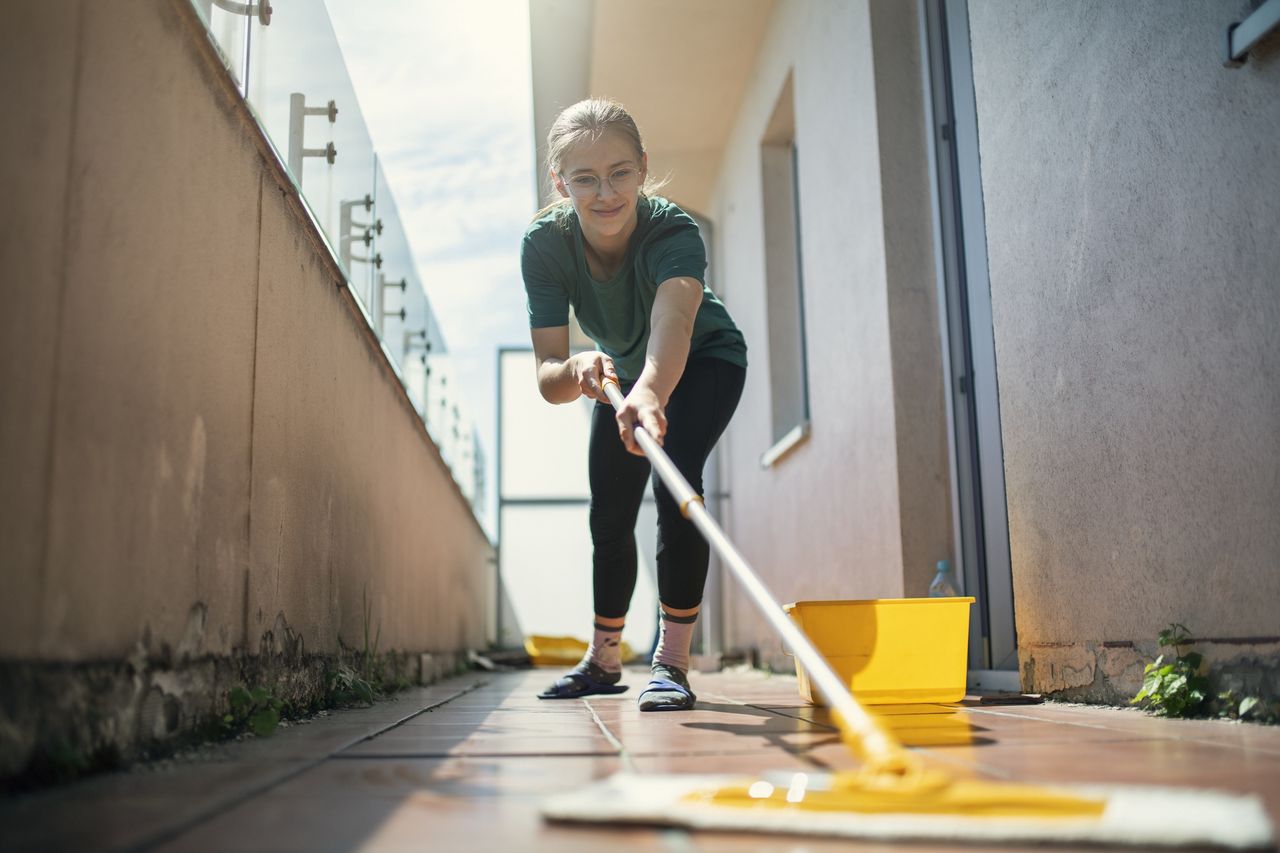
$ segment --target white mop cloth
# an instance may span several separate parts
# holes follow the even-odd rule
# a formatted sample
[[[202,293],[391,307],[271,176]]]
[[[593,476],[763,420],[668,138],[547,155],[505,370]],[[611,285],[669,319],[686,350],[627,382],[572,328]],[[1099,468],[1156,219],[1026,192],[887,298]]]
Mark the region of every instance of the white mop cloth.
[[[1101,817],[1044,819],[973,817],[949,815],[891,815],[733,807],[683,802],[681,797],[695,790],[741,782],[743,776],[644,775],[620,773],[581,790],[556,795],[545,800],[540,808],[545,819],[589,823],[624,823],[672,826],[708,830],[745,831],[885,840],[1024,842],[1043,840],[1055,842],[1082,842],[1146,847],[1213,846],[1231,849],[1270,849],[1274,843],[1270,822],[1258,797],[1251,795],[1232,795],[1214,791],[1145,787],[1060,787],[1083,796],[1105,797],[1107,806]]]

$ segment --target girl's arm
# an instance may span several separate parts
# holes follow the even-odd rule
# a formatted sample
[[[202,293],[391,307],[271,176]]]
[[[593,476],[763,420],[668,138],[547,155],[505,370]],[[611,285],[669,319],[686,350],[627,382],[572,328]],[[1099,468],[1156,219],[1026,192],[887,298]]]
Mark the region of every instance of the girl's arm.
[[[651,327],[645,365],[639,378],[617,415],[620,435],[630,452],[643,455],[633,436],[632,425],[638,422],[661,445],[667,426],[664,409],[685,368],[695,319],[702,300],[703,286],[697,279],[682,276],[665,280],[659,285],[651,315]]]
[[[611,358],[600,352],[584,352],[570,357],[568,326],[531,328],[539,392],[549,403],[569,403],[584,395],[607,403],[609,402],[600,385],[604,378],[612,378],[616,383],[617,377]]]

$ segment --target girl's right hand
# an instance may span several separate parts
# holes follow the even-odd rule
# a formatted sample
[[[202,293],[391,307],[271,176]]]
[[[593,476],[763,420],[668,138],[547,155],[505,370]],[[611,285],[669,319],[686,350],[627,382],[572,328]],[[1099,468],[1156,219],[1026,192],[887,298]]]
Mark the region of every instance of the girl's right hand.
[[[608,403],[608,398],[602,389],[604,380],[619,381],[611,358],[602,352],[593,351],[580,353],[571,357],[572,374],[582,394],[596,400]]]

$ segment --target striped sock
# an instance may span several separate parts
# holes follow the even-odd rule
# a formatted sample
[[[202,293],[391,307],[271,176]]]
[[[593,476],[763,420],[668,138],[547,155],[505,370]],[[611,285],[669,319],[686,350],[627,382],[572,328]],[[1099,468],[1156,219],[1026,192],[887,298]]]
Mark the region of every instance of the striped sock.
[[[660,610],[661,623],[659,640],[653,659],[654,664],[663,664],[677,668],[687,673],[690,664],[689,655],[693,632],[698,614],[687,616],[675,616]]]
[[[596,665],[606,672],[621,672],[621,657],[620,638],[622,631],[622,627],[612,628],[595,623],[593,637],[586,654],[586,660]]]

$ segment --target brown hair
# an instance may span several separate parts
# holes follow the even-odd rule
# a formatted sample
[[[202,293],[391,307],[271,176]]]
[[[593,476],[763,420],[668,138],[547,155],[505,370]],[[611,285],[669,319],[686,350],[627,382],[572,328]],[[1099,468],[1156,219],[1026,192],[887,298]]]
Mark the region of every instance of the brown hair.
[[[609,130],[617,130],[633,145],[638,162],[646,153],[637,124],[623,106],[611,100],[600,98],[590,98],[574,104],[561,111],[549,130],[546,148],[546,167],[549,172],[559,173],[565,156],[570,149],[580,144],[591,144],[599,139]],[[666,183],[666,179],[658,180],[648,176],[640,190],[640,196],[652,195]],[[556,198],[537,212],[535,220],[553,210],[571,204],[567,198]]]

